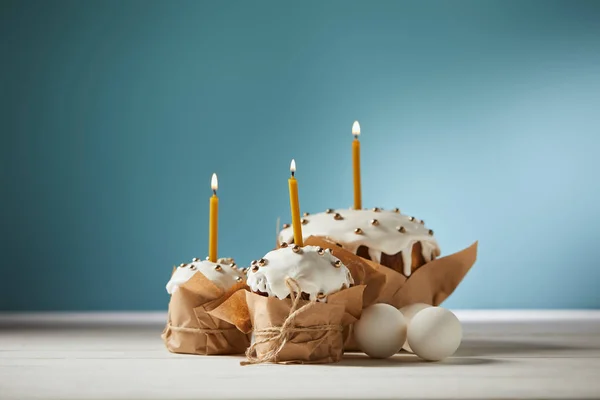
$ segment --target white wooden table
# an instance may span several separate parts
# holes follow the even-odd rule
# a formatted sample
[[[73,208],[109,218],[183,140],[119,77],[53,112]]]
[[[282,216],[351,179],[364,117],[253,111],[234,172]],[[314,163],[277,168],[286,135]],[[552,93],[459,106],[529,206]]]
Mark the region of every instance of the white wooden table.
[[[0,314],[0,399],[216,399],[307,399],[490,398],[600,398],[600,311],[553,311],[491,312],[457,312],[464,325],[465,337],[457,354],[443,362],[433,363],[421,362],[413,355],[401,354],[387,360],[373,360],[361,354],[349,354],[340,364],[284,366],[275,365],[239,366],[240,357],[175,355],[167,352],[159,338],[165,314],[30,315],[26,316]]]

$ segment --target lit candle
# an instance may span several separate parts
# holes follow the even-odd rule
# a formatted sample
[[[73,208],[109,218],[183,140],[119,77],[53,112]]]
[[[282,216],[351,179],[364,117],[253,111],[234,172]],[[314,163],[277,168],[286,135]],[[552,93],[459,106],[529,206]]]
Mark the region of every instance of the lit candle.
[[[354,209],[362,209],[361,189],[360,168],[360,141],[357,139],[360,134],[360,126],[358,121],[354,121],[352,128],[352,132],[354,139],[352,145],[353,172],[354,192]]]
[[[295,175],[296,167],[295,160],[292,160],[290,166],[291,176],[288,181],[289,185],[290,205],[294,238],[294,243],[299,246],[303,246],[302,231],[301,224],[300,209],[298,197],[298,190],[297,181],[294,175]]]
[[[213,173],[211,181],[211,186],[213,194],[210,199],[210,206],[209,229],[209,259],[212,263],[217,261],[218,235],[218,210],[219,200],[217,196],[218,182],[217,175]]]

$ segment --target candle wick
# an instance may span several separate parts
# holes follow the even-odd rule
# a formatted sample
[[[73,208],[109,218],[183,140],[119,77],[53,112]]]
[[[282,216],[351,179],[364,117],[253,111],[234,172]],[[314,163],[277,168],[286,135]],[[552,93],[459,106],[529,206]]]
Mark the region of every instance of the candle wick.
[[[355,134],[354,137],[355,140],[358,140],[358,136],[360,135]]]
[[[291,171],[291,176],[294,177],[295,175],[295,171]]]
[[[216,189],[213,189],[213,193],[216,197],[217,192]]]

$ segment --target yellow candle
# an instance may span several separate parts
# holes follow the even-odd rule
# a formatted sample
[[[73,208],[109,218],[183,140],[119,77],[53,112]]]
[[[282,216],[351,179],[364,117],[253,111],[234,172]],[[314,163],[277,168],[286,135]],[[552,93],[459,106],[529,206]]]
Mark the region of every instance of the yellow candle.
[[[361,189],[360,168],[360,141],[357,139],[360,134],[360,126],[358,122],[359,121],[355,121],[352,127],[352,134],[354,135],[354,139],[352,145],[353,172],[354,192],[354,209],[362,209]]]
[[[209,229],[209,259],[212,263],[217,261],[218,235],[218,210],[219,200],[217,194],[218,184],[217,175],[213,173],[211,181],[211,186],[213,193],[210,199],[210,206]]]
[[[302,231],[301,224],[300,209],[298,197],[298,190],[297,181],[294,175],[295,175],[296,167],[295,160],[292,160],[290,166],[291,176],[288,181],[289,186],[290,202],[291,215],[292,219],[292,224],[294,236],[294,243],[299,246],[303,246]]]

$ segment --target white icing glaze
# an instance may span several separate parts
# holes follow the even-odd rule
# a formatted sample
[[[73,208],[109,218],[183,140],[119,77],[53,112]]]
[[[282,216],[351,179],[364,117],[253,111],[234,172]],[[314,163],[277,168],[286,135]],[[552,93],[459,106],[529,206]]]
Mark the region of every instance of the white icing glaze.
[[[439,246],[433,235],[429,235],[429,230],[417,218],[411,221],[411,217],[389,210],[382,210],[378,211],[368,210],[340,209],[329,213],[325,212],[306,216],[307,223],[302,226],[304,240],[310,236],[322,236],[342,245],[346,249],[355,253],[361,245],[367,246],[369,250],[369,255],[372,260],[380,262],[382,253],[393,255],[402,252],[404,275],[410,276],[412,260],[411,256],[413,245],[420,241],[422,248],[422,254],[426,262],[431,262],[433,253],[439,254]],[[278,238],[280,242],[290,243],[293,239],[293,231],[291,226],[280,231]],[[340,214],[343,219],[339,220],[333,219],[336,213]],[[355,233],[355,228],[361,228],[362,234]],[[398,231],[398,227],[404,227],[404,233]],[[379,222],[375,225],[370,222],[374,219]]]
[[[195,274],[199,272],[214,283],[223,290],[227,290],[237,283],[245,281],[245,276],[241,270],[231,266],[233,263],[233,259],[219,259],[216,264],[207,260],[192,262],[179,267],[175,271],[166,286],[167,292],[172,295],[179,287],[190,279]]]
[[[284,299],[291,293],[284,281],[289,277],[297,281],[302,291],[310,296],[310,300],[326,301],[326,298],[317,298],[319,293],[326,295],[334,293],[354,283],[348,268],[342,264],[338,267],[334,267],[334,262],[339,261],[329,250],[325,250],[322,255],[318,253],[319,248],[315,246],[303,246],[297,254],[290,246],[268,252],[263,258],[265,265],[255,264],[257,271],[253,272],[251,265],[246,284],[254,291],[259,291],[280,299]]]

